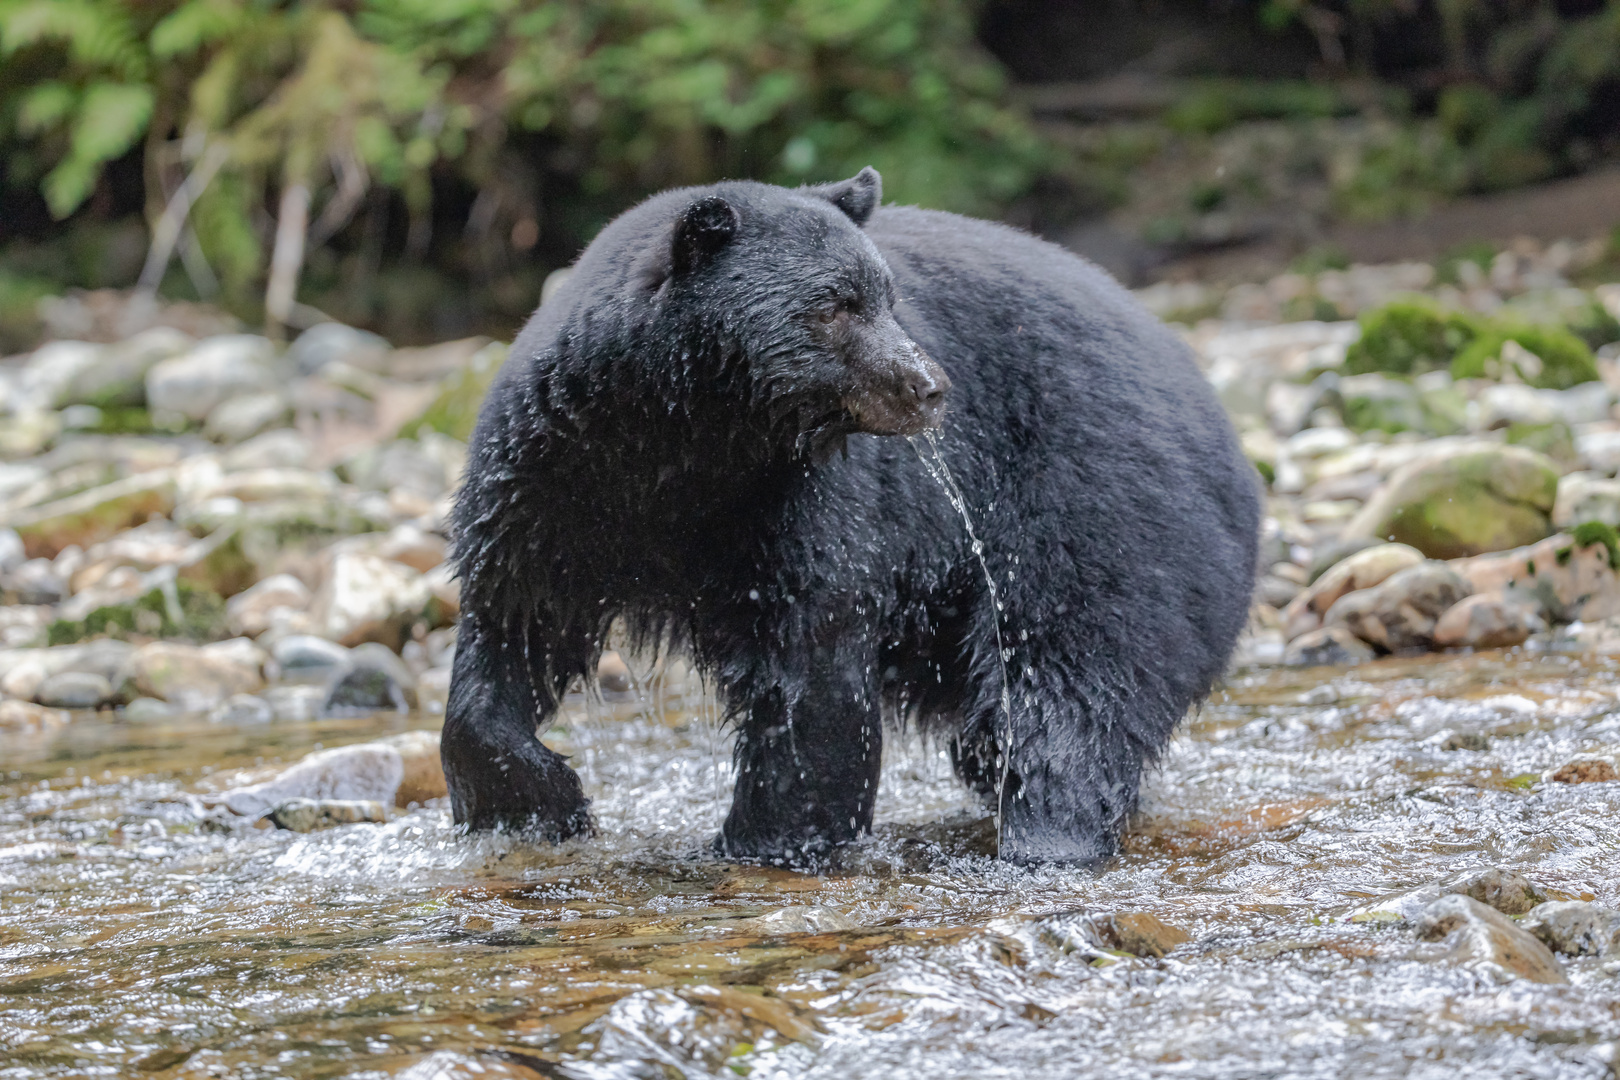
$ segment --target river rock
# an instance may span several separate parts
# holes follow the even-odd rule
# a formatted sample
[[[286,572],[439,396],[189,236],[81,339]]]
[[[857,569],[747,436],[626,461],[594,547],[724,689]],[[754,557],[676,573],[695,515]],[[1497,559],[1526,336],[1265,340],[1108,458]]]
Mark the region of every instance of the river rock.
[[[1600,477],[1584,472],[1569,473],[1560,479],[1552,519],[1555,526],[1565,529],[1587,522],[1595,521],[1614,526],[1620,526],[1620,480]]]
[[[42,646],[46,643],[49,625],[55,616],[54,608],[42,605],[9,605],[0,607],[0,647],[5,649]]]
[[[1620,430],[1597,430],[1576,434],[1575,445],[1577,454],[1587,468],[1602,476],[1614,476],[1620,469]]]
[[[1548,984],[1566,984],[1568,979],[1555,957],[1542,942],[1514,924],[1504,915],[1465,895],[1447,895],[1427,906],[1417,921],[1417,936],[1423,941],[1443,941],[1445,948],[1442,959],[1468,965],[1505,979],[1522,978],[1532,982]]]
[[[47,680],[59,674],[75,672],[97,675],[118,687],[120,680],[120,673],[135,650],[126,642],[111,640],[99,640],[82,644],[40,648],[10,650],[0,654],[0,692],[19,699],[34,700]]]
[[[280,426],[290,419],[291,401],[279,390],[263,390],[229,397],[209,411],[204,426],[204,433],[215,440],[228,443],[239,443],[270,428]]]
[[[387,811],[382,803],[369,800],[341,800],[331,799],[315,800],[300,798],[288,800],[272,809],[267,816],[278,828],[295,832],[306,833],[347,824],[364,823],[382,823],[387,821]]]
[[[401,659],[385,646],[375,642],[366,642],[355,647],[350,654],[350,668],[331,686],[322,709],[324,716],[361,715],[379,711],[407,712],[415,702],[415,677]]]
[[[776,910],[763,915],[740,921],[738,927],[769,936],[785,934],[822,934],[860,929],[862,924],[829,907],[821,906],[794,906]]]
[[[1436,625],[1440,616],[1470,592],[1467,580],[1444,563],[1427,562],[1399,571],[1374,588],[1346,594],[1328,610],[1323,622],[1328,627],[1343,626],[1366,642],[1386,651],[1428,647],[1433,644]]]
[[[296,684],[320,684],[324,686],[349,669],[351,663],[349,649],[332,641],[310,634],[292,634],[277,640],[271,648],[271,654],[281,681]]]
[[[8,524],[17,531],[30,557],[54,558],[68,546],[88,547],[153,518],[167,516],[175,506],[176,488],[173,474],[167,469],[138,474],[12,514]]]
[[[225,451],[220,460],[225,472],[277,468],[305,469],[312,460],[314,449],[308,437],[295,430],[284,428],[265,432]]]
[[[159,723],[173,719],[181,714],[181,710],[160,699],[141,696],[133,699],[124,708],[121,715],[124,720],[134,723]]]
[[[233,634],[255,638],[275,626],[289,626],[305,613],[312,600],[312,593],[303,582],[289,574],[277,574],[266,578],[230,599],[226,605],[226,626]]]
[[[141,694],[162,699],[188,712],[205,712],[233,695],[254,692],[265,686],[262,671],[266,655],[248,639],[237,639],[200,646],[169,642],[154,642],[135,651],[125,672],[127,678]]]
[[[248,725],[268,723],[273,719],[273,711],[269,703],[261,697],[245,694],[234,694],[211,710],[208,716],[209,722],[239,725]]]
[[[64,709],[92,709],[112,701],[115,695],[113,686],[109,679],[102,675],[84,671],[66,671],[46,678],[35,693],[35,700],[40,704],[48,707]]]
[[[344,470],[351,482],[362,488],[379,491],[403,490],[431,499],[443,493],[449,485],[444,462],[417,440],[400,439],[383,445],[364,449],[344,463]]]
[[[1499,384],[1485,387],[1479,394],[1479,427],[1486,429],[1506,428],[1514,424],[1542,425],[1564,421],[1556,400],[1548,395],[1556,393],[1518,384]]]
[[[1578,546],[1569,534],[1558,534],[1542,542],[1510,551],[1452,561],[1451,566],[1467,579],[1476,593],[1501,593],[1537,603],[1542,614],[1553,622],[1596,621],[1620,614],[1620,578],[1612,567],[1609,549],[1600,541]]]
[[[1376,652],[1344,626],[1332,626],[1306,632],[1288,642],[1283,655],[1283,664],[1294,667],[1343,666],[1365,663],[1375,659]]]
[[[379,335],[335,322],[318,324],[303,332],[288,349],[287,358],[301,374],[315,374],[328,364],[339,361],[367,371],[383,372],[391,351],[391,345]]]
[[[182,331],[169,327],[151,327],[119,343],[105,348],[91,362],[75,372],[68,381],[59,399],[61,403],[81,403],[100,406],[140,406],[146,403],[146,375],[157,363],[183,353],[192,347],[193,339]]]
[[[430,586],[419,572],[407,566],[373,555],[357,552],[344,552],[333,557],[325,579],[311,602],[312,628],[320,635],[348,646],[375,640],[396,648],[403,642],[411,625],[422,617],[433,595]]]
[[[1124,952],[1140,957],[1161,958],[1177,946],[1191,940],[1190,935],[1182,929],[1172,926],[1145,912],[1108,912],[1091,917],[1091,922],[1102,945],[1106,948]]]
[[[1466,597],[1444,612],[1434,625],[1433,644],[1438,648],[1504,648],[1522,644],[1530,635],[1544,631],[1548,628],[1534,601],[1520,595],[1508,596],[1501,593],[1488,593]]]
[[[61,433],[62,426],[59,412],[39,409],[27,409],[7,416],[4,423],[0,423],[0,458],[30,457],[39,454]]]
[[[322,706],[326,696],[325,687],[317,685],[285,684],[270,686],[262,695],[271,712],[272,719],[279,722],[304,723],[320,719]]]
[[[1501,867],[1488,867],[1481,870],[1465,873],[1444,882],[1441,887],[1443,893],[1467,896],[1506,915],[1514,916],[1523,915],[1548,898],[1521,874]]]
[[[59,603],[68,595],[68,587],[52,560],[41,557],[27,560],[9,572],[0,576],[0,588],[22,605],[51,605]]]
[[[1620,777],[1613,762],[1605,758],[1591,757],[1580,757],[1571,760],[1545,773],[1545,779],[1553,782],[1567,784],[1601,783],[1612,782]]]
[[[613,651],[603,652],[597,666],[597,684],[602,691],[610,693],[628,693],[634,688],[634,681],[629,668],[619,653]]]
[[[250,392],[276,390],[278,381],[272,366],[275,351],[268,339],[256,335],[234,334],[205,338],[184,354],[164,360],[153,366],[146,376],[146,395],[149,408],[156,414],[167,414],[199,422],[228,397]]]
[[[1620,953],[1620,912],[1583,901],[1552,901],[1538,905],[1527,914],[1519,926],[1537,938],[1555,952],[1570,956],[1588,956],[1609,957]]]
[[[20,404],[35,409],[59,409],[70,402],[70,388],[75,379],[96,365],[106,351],[106,346],[90,342],[73,340],[55,340],[42,345],[29,356],[20,373]]]
[[[426,531],[414,524],[404,524],[394,528],[374,547],[374,553],[385,559],[406,565],[425,574],[446,561],[448,551],[445,539],[438,534]]]
[[[23,564],[28,558],[22,540],[14,530],[8,527],[0,527],[0,574],[10,573]]]
[[[1431,558],[1447,559],[1518,547],[1542,539],[1552,531],[1551,520],[1559,474],[1557,466],[1544,455],[1519,447],[1469,441],[1429,453],[1401,466],[1345,527],[1344,534],[1373,536],[1411,545]]]
[[[8,699],[0,701],[0,732],[12,734],[36,734],[53,730],[68,723],[71,717],[67,712],[25,701]]]
[[[403,771],[402,779],[394,797],[395,804],[404,807],[413,803],[422,804],[432,799],[447,797],[448,793],[440,751],[440,738],[437,732],[417,730],[403,733],[378,740],[379,744],[394,748],[401,756]]]
[[[387,805],[393,803],[404,777],[404,758],[396,747],[378,743],[366,743],[313,752],[272,779],[226,791],[221,798],[233,813],[257,817],[292,799],[373,801]]]
[[[1404,544],[1375,544],[1349,555],[1322,574],[1283,609],[1283,633],[1290,638],[1320,628],[1327,611],[1346,594],[1378,586],[1394,574],[1424,561],[1422,553]]]

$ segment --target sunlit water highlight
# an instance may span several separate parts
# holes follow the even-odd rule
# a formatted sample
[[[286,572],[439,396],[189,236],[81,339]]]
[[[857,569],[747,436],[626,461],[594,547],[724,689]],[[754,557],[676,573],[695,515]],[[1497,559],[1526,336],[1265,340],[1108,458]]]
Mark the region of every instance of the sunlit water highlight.
[[[432,721],[379,719],[233,729],[201,722],[146,727],[86,717],[49,740],[0,742],[0,1076],[267,1077],[496,1076],[637,1077],[1609,1077],[1606,1043],[1620,1035],[1620,975],[1598,959],[1566,960],[1571,986],[1508,983],[1425,956],[1407,928],[1343,922],[1366,899],[1484,864],[1516,868],[1542,888],[1620,906],[1620,784],[1558,785],[1536,777],[1575,754],[1620,752],[1620,670],[1608,660],[1492,655],[1372,664],[1344,674],[1269,672],[1236,678],[1185,728],[1149,785],[1124,851],[1101,872],[1011,868],[993,860],[993,822],[956,786],[940,748],[898,738],[886,749],[876,833],[819,876],[718,862],[704,848],[723,818],[731,765],[708,702],[670,692],[663,705],[570,706],[549,741],[572,756],[593,799],[600,835],[554,848],[454,832],[442,805],[402,812],[387,824],[298,835],[218,821],[194,797],[223,782],[203,769],[247,767]],[[1097,965],[1059,946],[1076,912],[1147,911],[1193,935],[1166,958]],[[1485,751],[1442,750],[1445,731],[1486,735]],[[817,931],[826,914],[853,928]]]

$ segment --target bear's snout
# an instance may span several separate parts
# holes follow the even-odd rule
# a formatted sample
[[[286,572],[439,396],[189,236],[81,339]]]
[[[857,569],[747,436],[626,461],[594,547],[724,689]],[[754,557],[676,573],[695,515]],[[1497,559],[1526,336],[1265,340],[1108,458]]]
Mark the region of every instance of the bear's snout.
[[[857,392],[846,398],[844,404],[863,432],[884,435],[913,435],[942,425],[946,398],[952,383],[944,370],[898,327],[894,327],[862,367],[864,371]]]

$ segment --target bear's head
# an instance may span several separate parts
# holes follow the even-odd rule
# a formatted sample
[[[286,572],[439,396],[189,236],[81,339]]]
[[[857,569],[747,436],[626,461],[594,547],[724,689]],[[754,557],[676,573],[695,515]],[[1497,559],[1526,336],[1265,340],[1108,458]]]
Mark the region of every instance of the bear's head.
[[[880,202],[881,177],[869,167],[850,180],[794,190],[747,182],[720,184],[680,206],[660,245],[643,267],[641,283],[664,319],[677,321],[682,339],[720,340],[742,368],[748,399],[801,446],[827,449],[855,432],[889,435],[913,435],[940,425],[950,378],[895,321],[893,276],[882,255],[862,230]]]

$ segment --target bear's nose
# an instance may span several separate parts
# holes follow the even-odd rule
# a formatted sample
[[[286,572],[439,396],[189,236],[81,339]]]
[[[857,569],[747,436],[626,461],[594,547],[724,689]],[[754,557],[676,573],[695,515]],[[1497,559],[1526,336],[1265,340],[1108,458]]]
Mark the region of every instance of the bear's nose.
[[[930,426],[936,425],[944,407],[945,396],[952,384],[942,368],[924,355],[921,364],[911,368],[905,379],[906,386],[918,408],[926,418]]]

